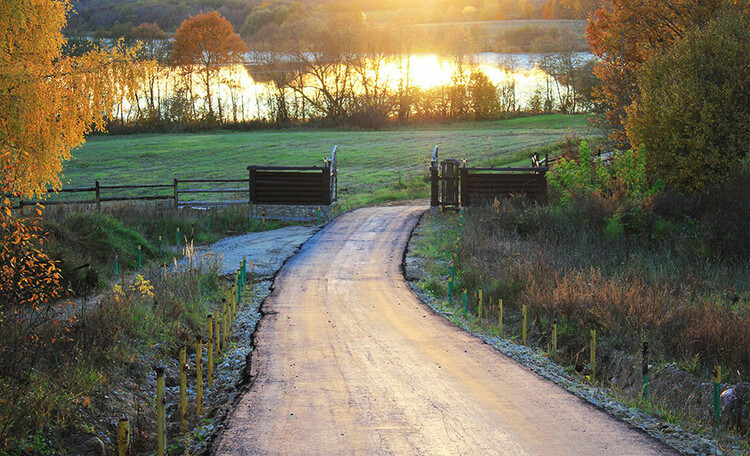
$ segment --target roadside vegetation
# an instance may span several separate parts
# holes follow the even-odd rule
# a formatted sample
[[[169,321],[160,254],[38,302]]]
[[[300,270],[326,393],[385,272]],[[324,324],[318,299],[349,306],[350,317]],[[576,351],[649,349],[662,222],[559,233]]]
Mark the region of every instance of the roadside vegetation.
[[[721,367],[724,385],[736,386],[746,381],[750,366],[750,240],[742,222],[750,216],[746,202],[738,203],[737,195],[750,180],[746,164],[736,176],[701,195],[685,196],[636,184],[646,182],[637,158],[626,154],[607,167],[600,163],[574,170],[576,161],[552,170],[550,205],[540,205],[520,199],[488,201],[484,206],[466,208],[462,230],[457,214],[425,215],[423,236],[416,237],[415,254],[426,260],[425,275],[420,285],[442,301],[449,301],[447,281],[451,258],[456,264],[452,315],[461,315],[461,291],[467,289],[470,326],[477,331],[498,334],[498,299],[504,300],[504,336],[521,343],[521,305],[528,305],[528,344],[547,354],[552,342],[552,325],[556,322],[558,351],[549,356],[583,378],[612,389],[620,400],[696,431],[711,432],[713,421],[711,382],[715,365]],[[721,429],[736,437],[750,432],[747,407],[725,408]],[[641,366],[643,342],[648,343],[650,371],[648,395],[644,398]],[[596,373],[594,377],[589,360],[589,330],[597,331]],[[483,316],[479,318],[478,290],[484,291]],[[578,159],[588,160],[585,143]],[[592,170],[588,178],[576,171]]]
[[[100,212],[83,208],[57,207],[47,210],[39,221],[34,214],[26,223],[39,229],[34,238],[3,252],[3,264],[10,257],[31,258],[28,263],[55,269],[51,280],[43,276],[30,287],[3,281],[0,298],[29,295],[38,308],[28,314],[21,303],[17,308],[27,323],[19,326],[4,315],[0,327],[4,339],[0,404],[0,455],[57,454],[60,450],[86,451],[85,440],[97,435],[106,443],[114,430],[113,426],[121,415],[133,417],[133,449],[138,454],[152,451],[155,423],[153,413],[153,366],[166,365],[174,373],[179,346],[192,345],[196,335],[203,334],[207,314],[217,309],[222,299],[228,297],[231,284],[219,276],[217,258],[195,258],[194,244],[213,242],[228,235],[281,227],[280,222],[248,220],[245,208],[175,212],[169,207],[126,205],[106,207]],[[6,223],[2,232],[4,240],[23,235],[23,231]],[[188,266],[176,262],[185,255],[194,257]],[[142,267],[138,269],[138,247],[141,247]],[[115,258],[119,273],[115,277]],[[163,242],[159,253],[159,235]]]

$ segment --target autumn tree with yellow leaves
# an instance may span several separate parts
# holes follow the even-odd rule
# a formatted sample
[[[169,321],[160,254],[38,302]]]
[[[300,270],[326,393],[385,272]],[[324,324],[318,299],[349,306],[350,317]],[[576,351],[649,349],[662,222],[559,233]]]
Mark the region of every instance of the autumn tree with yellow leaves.
[[[132,54],[120,47],[110,50],[96,49],[76,57],[63,55],[62,50],[66,41],[61,31],[64,26],[71,7],[67,0],[4,0],[0,5],[0,80],[0,169],[12,191],[27,196],[46,194],[46,187],[59,187],[63,163],[70,158],[70,151],[83,143],[85,135],[93,130],[104,130],[106,117],[125,89],[132,90],[138,78],[137,67],[128,64]]]
[[[0,448],[8,443],[8,436],[22,434],[30,410],[34,410],[33,395],[28,394],[36,366],[43,360],[45,344],[52,341],[40,339],[45,325],[53,326],[54,307],[65,295],[58,265],[44,253],[45,236],[37,223],[41,208],[30,218],[11,213],[9,196],[38,197],[46,196],[48,188],[59,188],[63,163],[71,157],[71,150],[83,143],[85,136],[93,130],[103,130],[113,106],[129,91],[133,91],[139,78],[139,68],[130,64],[132,53],[119,46],[110,50],[95,49],[74,57],[62,53],[66,40],[61,32],[71,8],[68,0],[3,0],[0,4],[0,92],[0,389],[3,393],[0,403]]]

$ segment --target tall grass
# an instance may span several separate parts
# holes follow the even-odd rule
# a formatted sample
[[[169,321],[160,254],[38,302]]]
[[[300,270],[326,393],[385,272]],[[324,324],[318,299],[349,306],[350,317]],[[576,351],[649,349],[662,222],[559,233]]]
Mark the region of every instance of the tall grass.
[[[85,433],[100,425],[102,409],[117,414],[130,414],[134,408],[149,409],[148,398],[138,391],[150,374],[150,364],[172,364],[181,345],[191,346],[196,336],[201,333],[208,313],[216,308],[229,289],[219,281],[217,261],[209,259],[197,267],[174,268],[165,276],[162,269],[155,266],[147,268],[133,278],[124,280],[84,308],[61,308],[56,320],[40,330],[40,337],[48,342],[41,347],[43,361],[22,381],[1,385],[0,394],[0,455],[31,454],[59,454],[60,448],[69,448],[72,443],[68,438]],[[147,441],[134,440],[133,451],[149,451],[152,441],[151,432],[140,432],[136,427],[134,434],[148,437]],[[154,419],[150,413],[140,426],[151,426]],[[121,389],[124,395],[113,395],[111,391]],[[43,431],[44,439],[38,438]]]
[[[460,303],[460,290],[467,289],[472,326],[495,334],[497,330],[497,299],[504,299],[504,336],[515,339],[520,337],[520,307],[525,304],[529,310],[529,344],[545,350],[550,341],[552,322],[558,323],[558,361],[583,374],[590,374],[587,349],[589,329],[598,330],[597,380],[621,391],[628,400],[637,401],[641,391],[640,363],[642,342],[649,342],[652,371],[651,399],[663,410],[708,428],[711,424],[709,384],[713,365],[721,365],[727,383],[743,381],[750,371],[750,261],[740,258],[704,257],[704,251],[693,245],[693,234],[685,232],[667,238],[622,235],[614,237],[607,233],[599,217],[592,216],[593,209],[579,206],[565,208],[506,202],[493,206],[468,208],[456,259],[457,271],[453,303]],[[458,218],[450,214],[424,216],[427,235],[415,242],[416,254],[429,259],[424,287],[438,296],[444,295],[449,262],[444,253],[453,251]],[[484,291],[484,319],[477,318],[477,290]]]
[[[121,275],[137,268],[138,246],[142,248],[142,266],[150,262],[156,264],[171,263],[172,258],[182,256],[181,246],[191,241],[197,244],[212,243],[229,235],[279,228],[285,226],[284,222],[270,220],[265,223],[248,217],[247,206],[234,206],[204,210],[184,209],[177,211],[169,207],[152,204],[124,204],[105,206],[100,213],[92,207],[80,206],[54,206],[45,211],[43,226],[51,233],[50,254],[61,262],[61,267],[64,278],[75,293],[81,295],[91,291],[98,279],[113,279],[115,258]]]

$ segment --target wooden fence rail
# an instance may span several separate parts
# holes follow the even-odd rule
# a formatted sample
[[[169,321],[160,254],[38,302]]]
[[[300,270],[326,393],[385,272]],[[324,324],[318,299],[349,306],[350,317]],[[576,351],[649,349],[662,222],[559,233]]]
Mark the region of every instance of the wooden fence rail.
[[[3,195],[12,199],[11,208],[23,212],[24,208],[38,204],[49,205],[64,205],[87,204],[94,205],[101,210],[101,202],[150,201],[171,201],[174,208],[196,205],[248,204],[248,197],[240,200],[223,200],[213,201],[185,199],[183,195],[197,194],[228,195],[243,193],[247,195],[249,191],[247,179],[174,179],[171,184],[112,185],[102,185],[97,180],[94,186],[63,188],[56,191],[49,189],[47,193],[73,194],[93,194],[90,198],[68,199],[28,200],[10,195]],[[202,188],[198,187],[180,188],[180,184],[229,184],[238,183],[246,185],[241,188]],[[144,191],[158,191],[150,194],[135,194],[106,196],[107,191],[128,190],[137,193]],[[159,189],[172,192],[159,194]]]
[[[48,189],[46,193],[75,194],[94,194],[87,198],[72,199],[58,198],[27,201],[19,197],[5,194],[4,196],[11,199],[11,209],[18,210],[22,213],[25,207],[38,204],[51,205],[83,204],[94,205],[100,211],[102,202],[135,201],[170,201],[175,209],[188,206],[202,206],[240,204],[321,205],[330,205],[337,200],[337,146],[334,146],[329,158],[324,159],[324,166],[250,166],[248,178],[241,179],[174,179],[171,184],[103,185],[97,180],[93,186],[64,188],[57,190]],[[187,195],[226,195],[227,198],[210,201],[198,199],[186,199]],[[124,191],[129,191],[127,195],[106,195],[112,191]],[[241,184],[241,186],[222,187],[222,185]],[[236,199],[238,195],[245,195],[240,199]]]

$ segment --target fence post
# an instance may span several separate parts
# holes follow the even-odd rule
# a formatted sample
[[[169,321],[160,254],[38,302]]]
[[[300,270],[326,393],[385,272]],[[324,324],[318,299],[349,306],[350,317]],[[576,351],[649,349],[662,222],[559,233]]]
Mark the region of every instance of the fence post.
[[[590,332],[590,360],[592,374],[591,372],[591,378],[592,382],[595,381],[596,367],[596,330],[591,329]]]
[[[649,369],[648,360],[648,342],[644,340],[642,350],[642,365],[643,385],[642,396],[644,399],[648,397],[648,390],[649,384],[648,373]]]
[[[223,325],[222,336],[222,348],[226,351],[227,345],[228,319],[227,310],[227,303],[225,297],[222,300],[222,314],[221,316]]]
[[[118,281],[119,271],[118,256],[119,255],[115,254],[114,265],[114,277],[116,283]]]
[[[468,170],[464,167],[460,169],[460,203],[462,207],[467,207],[470,203],[468,192]]]
[[[713,407],[715,423],[715,431],[717,434],[720,430],[720,425],[721,407],[720,403],[721,385],[721,366],[718,365],[713,368]]]
[[[202,364],[202,339],[199,334],[196,338],[196,396],[197,410],[196,412],[199,416],[203,414],[202,406],[203,394]]]
[[[433,161],[430,168],[431,182],[431,207],[436,207],[440,205],[439,198],[439,175],[437,162]]]
[[[220,341],[220,334],[219,323],[220,315],[217,310],[214,320],[214,335],[215,343],[216,357],[217,359],[220,355],[220,348],[221,350]]]
[[[552,332],[552,353],[551,353],[553,357],[556,356],[557,350],[557,321],[555,320],[553,321]]]
[[[207,376],[208,376],[207,380],[208,386],[211,386],[213,382],[213,324],[213,318],[210,313],[207,317]]]
[[[97,180],[95,180],[95,202],[97,210],[97,211],[101,211],[101,205],[100,186],[100,182]]]
[[[184,346],[180,348],[179,355],[179,395],[180,399],[179,406],[180,428],[180,433],[185,433],[187,428],[186,421],[186,410],[187,406],[186,387],[186,351]]]
[[[161,366],[156,368],[157,382],[157,396],[156,400],[157,404],[157,456],[165,456],[166,448],[166,438],[165,389],[164,367]]]
[[[451,259],[450,267],[449,286],[449,302],[452,307],[453,301],[453,287],[455,279],[455,270],[454,259]]]
[[[498,323],[499,327],[499,336],[502,337],[503,333],[503,299],[499,299],[498,303],[499,311]]]
[[[130,424],[127,418],[123,418],[118,421],[117,430],[117,456],[130,456]]]
[[[463,311],[463,315],[466,320],[467,316],[467,289],[466,291],[464,288],[462,297]]]
[[[176,177],[173,181],[173,207],[176,211],[177,210],[179,206],[178,183],[178,179]]]
[[[176,245],[179,249],[180,246],[180,226],[176,227]]]
[[[526,346],[527,336],[527,305],[525,304],[523,305],[522,306],[522,344]]]
[[[240,279],[241,272],[241,268],[238,268],[235,275],[235,292],[236,290],[235,299],[236,304],[241,304],[241,292],[240,288],[241,284]],[[236,305],[233,308],[233,319],[236,312]]]
[[[158,248],[159,256],[163,255],[162,254],[162,237],[163,236],[159,235],[158,240]]]
[[[253,205],[256,200],[255,184],[256,178],[256,170],[254,166],[249,166],[248,169],[249,174],[248,181],[248,198],[250,215],[254,217],[253,210]]]
[[[140,245],[138,245],[138,256],[137,269],[139,272],[142,266],[142,246]]]
[[[323,169],[323,174],[322,178],[321,191],[322,191],[321,198],[322,204],[330,206],[332,198],[331,191],[330,180],[331,176],[330,169],[330,165],[326,164]]]

